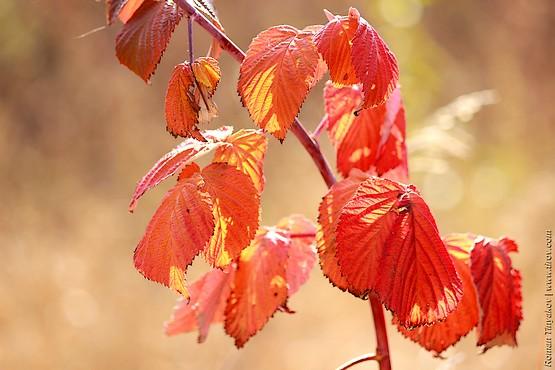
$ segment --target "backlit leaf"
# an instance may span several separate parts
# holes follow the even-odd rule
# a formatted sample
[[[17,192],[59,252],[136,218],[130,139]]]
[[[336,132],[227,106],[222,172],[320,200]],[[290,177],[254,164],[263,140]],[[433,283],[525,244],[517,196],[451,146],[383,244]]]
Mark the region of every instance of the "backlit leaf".
[[[348,286],[348,282],[341,272],[336,255],[336,246],[335,233],[339,217],[344,206],[353,196],[361,182],[367,179],[369,175],[354,169],[350,176],[343,180],[338,182],[332,186],[320,204],[318,221],[317,242],[320,266],[324,274],[332,284],[342,290],[347,290]]]
[[[229,126],[225,126],[220,129],[202,132],[207,141],[200,141],[193,138],[187,138],[175,148],[160,159],[138,183],[129,206],[129,210],[133,211],[136,206],[138,200],[144,193],[183,168],[186,165],[192,162],[201,156],[224,144],[223,142],[232,132],[233,128]]]
[[[238,90],[242,103],[248,110],[251,117],[258,126],[274,135],[278,139],[283,140],[288,129],[293,123],[310,88],[314,81],[318,68],[319,55],[312,41],[313,32],[300,31],[291,26],[276,26],[262,32],[252,41],[240,69],[240,75],[238,83]]]
[[[263,170],[264,159],[267,148],[267,138],[260,130],[242,129],[228,137],[225,141],[226,145],[219,146],[214,155],[214,162],[225,163],[235,167],[250,177],[255,187],[259,193],[263,192],[265,181]]]
[[[260,229],[251,245],[242,252],[238,263],[238,267],[225,311],[225,331],[234,338],[237,347],[241,347],[266,324],[279,307],[286,305],[288,295],[286,270],[288,254],[289,240],[282,232],[271,229]]]
[[[147,82],[155,70],[168,44],[174,29],[181,19],[184,13],[173,1],[166,1],[144,0],[138,9],[136,10],[117,36],[116,41],[116,53],[119,61]]]
[[[191,171],[191,176],[182,179],[167,193],[149,223],[143,237],[135,250],[134,259],[135,266],[146,278],[170,287],[187,297],[188,295],[185,285],[185,271],[196,255],[204,249],[211,237],[214,229],[214,220],[212,212],[213,203],[205,187],[204,181],[198,172]]]
[[[439,235],[435,221],[428,207],[416,189],[411,185],[406,186],[390,180],[372,177],[360,184],[354,196],[343,206],[336,231],[336,253],[342,273],[347,280],[349,290],[356,294],[375,292],[387,308],[391,310],[404,327],[413,327],[433,323],[445,319],[447,315],[455,309],[461,298],[462,284],[449,255]]]
[[[409,330],[400,325],[396,326],[403,335],[438,355],[449,347],[457,343],[460,339],[468,334],[478,323],[480,313],[477,299],[477,295],[470,270],[470,252],[474,244],[473,238],[466,234],[456,234],[447,236],[444,241],[463,284],[463,295],[461,300],[457,307],[444,321],[428,326],[423,326]]]
[[[118,14],[118,18],[124,23],[127,23],[129,20],[133,15],[140,7],[146,0],[122,0],[124,1],[119,1],[123,4],[122,5]]]
[[[477,237],[471,256],[471,270],[478,293],[478,297],[481,308],[482,314],[478,328],[478,345],[484,346],[484,352],[495,345],[506,345],[517,346],[516,333],[522,319],[522,305],[521,276],[519,271],[513,268],[509,253],[518,251],[517,245],[513,240],[506,238],[495,240],[483,237]]]
[[[211,196],[213,203],[213,211],[215,222],[215,231],[204,254],[206,259],[211,265],[220,267],[229,265],[231,261],[238,257],[242,250],[246,248],[254,237],[259,225],[259,215],[260,199],[258,193],[249,177],[232,166],[222,163],[215,163],[206,167],[202,172],[202,176],[206,184],[206,190]]]

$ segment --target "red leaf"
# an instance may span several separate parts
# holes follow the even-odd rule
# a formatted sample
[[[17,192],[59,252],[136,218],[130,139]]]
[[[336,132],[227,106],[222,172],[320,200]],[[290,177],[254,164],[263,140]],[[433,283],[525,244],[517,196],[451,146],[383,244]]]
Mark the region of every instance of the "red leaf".
[[[512,263],[509,256],[509,252],[517,252],[517,245],[513,240],[506,238],[495,240],[483,237],[477,237],[471,255],[471,270],[478,293],[478,297],[482,312],[480,323],[478,327],[478,345],[484,345],[484,351],[497,345],[517,346],[516,333],[522,319],[522,303],[521,280],[520,272],[512,267]]]
[[[292,215],[279,221],[276,226],[281,229],[287,231],[290,244],[288,252],[287,273],[288,296],[290,297],[307,281],[316,260],[316,254],[314,245],[316,229],[313,223],[302,215]]]
[[[165,114],[168,132],[175,136],[194,137],[204,142],[204,140],[197,126],[200,123],[207,123],[217,115],[217,108],[211,99],[216,89],[220,79],[221,73],[217,61],[212,58],[206,57],[195,60],[192,66],[187,62],[175,66],[173,73],[168,84],[165,100]]]
[[[385,306],[393,312],[402,326],[411,327],[434,323],[443,319],[454,310],[461,298],[462,283],[440,237],[432,214],[416,189],[411,185],[405,186],[390,180],[373,177],[361,183],[352,199],[343,207],[336,230],[337,256],[341,271],[348,281],[350,290],[357,294],[375,291]]]
[[[158,184],[201,156],[224,144],[222,143],[232,132],[233,128],[229,126],[225,126],[217,130],[204,131],[202,136],[206,137],[207,141],[203,142],[192,138],[188,138],[171,151],[162,157],[147,173],[138,183],[129,206],[129,210],[133,211],[136,206],[138,200],[144,193]]]
[[[368,175],[358,170],[354,170],[349,177],[333,185],[322,201],[319,207],[318,228],[316,240],[317,242],[320,264],[322,271],[332,284],[342,290],[347,290],[348,286],[348,282],[342,274],[338,262],[336,255],[336,246],[335,233],[339,217],[344,206],[353,196],[361,182],[367,179]]]
[[[204,254],[207,260],[211,265],[220,267],[229,265],[231,261],[238,257],[242,250],[246,248],[254,237],[258,228],[260,199],[258,193],[249,177],[233,167],[223,163],[215,163],[206,167],[202,172],[202,176],[206,184],[206,190],[211,196],[213,203],[212,209],[215,221],[215,231]]]
[[[235,270],[235,266],[231,265],[224,270],[214,269],[209,272],[190,286],[190,300],[180,297],[174,309],[174,313],[168,322],[165,323],[165,333],[168,335],[175,335],[181,333],[189,332],[199,329],[198,343],[204,342],[208,334],[209,328],[212,323],[224,322],[224,312],[227,298],[229,294]]]
[[[287,252],[289,244],[289,239],[282,232],[274,230],[260,230],[252,244],[241,253],[233,286],[225,311],[225,331],[234,338],[237,347],[241,347],[266,324],[280,306],[286,305],[288,295],[286,278]]]
[[[263,191],[265,180],[263,173],[263,167],[264,159],[267,148],[267,137],[259,130],[242,129],[233,134],[225,140],[226,145],[219,147],[214,154],[214,162],[221,163],[226,163],[235,167],[250,177],[254,185],[260,194]]]
[[[140,7],[123,27],[117,36],[116,41],[116,53],[119,61],[147,82],[155,70],[169,42],[172,33],[184,14],[182,10],[173,2],[165,1],[145,0]]]
[[[123,3],[118,14],[119,19],[124,23],[127,23],[129,20],[133,15],[146,0],[124,0],[120,2]]]
[[[430,326],[423,326],[410,330],[398,325],[397,328],[403,335],[438,355],[449,347],[457,343],[461,338],[465,336],[478,324],[479,316],[479,310],[476,291],[470,270],[470,252],[475,242],[471,236],[464,234],[454,234],[445,238],[445,244],[449,252],[463,284],[463,295],[461,300],[456,309],[443,321]]]
[[[214,219],[212,213],[213,205],[200,174],[196,172],[189,177],[183,178],[168,192],[147,226],[146,232],[136,248],[134,256],[135,267],[148,279],[158,282],[175,290],[187,297],[188,293],[185,287],[185,272],[188,266],[199,252],[203,250],[212,235],[214,228]]]
[[[315,46],[312,41],[312,32],[300,31],[291,26],[276,26],[262,32],[253,40],[241,65],[238,89],[243,104],[248,110],[252,119],[257,125],[277,138],[283,140],[289,128],[298,114],[318,71],[319,56]]]

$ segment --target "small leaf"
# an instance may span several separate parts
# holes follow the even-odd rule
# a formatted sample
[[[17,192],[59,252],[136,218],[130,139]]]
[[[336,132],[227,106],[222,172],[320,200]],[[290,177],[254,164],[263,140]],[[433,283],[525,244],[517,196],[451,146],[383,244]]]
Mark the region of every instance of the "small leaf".
[[[230,265],[224,270],[214,269],[204,275],[198,280],[190,286],[190,300],[180,297],[174,309],[172,317],[165,324],[165,333],[168,335],[175,335],[181,333],[189,332],[199,329],[198,343],[204,342],[207,337],[210,325],[213,323],[223,322],[225,306],[230,290],[235,271],[234,265]]]
[[[175,28],[181,19],[184,13],[173,1],[166,1],[144,0],[140,6],[134,13],[118,34],[116,38],[116,53],[120,63],[126,66],[140,77],[147,83],[160,61]]]
[[[211,196],[213,203],[213,211],[215,222],[215,230],[208,247],[204,253],[206,259],[211,265],[219,267],[227,266],[240,255],[241,251],[246,248],[254,237],[259,225],[259,216],[260,198],[250,178],[232,166],[222,163],[215,163],[206,167],[202,172],[202,176],[206,184],[206,190]]]
[[[470,270],[470,252],[474,244],[473,238],[466,234],[454,234],[446,237],[444,241],[463,284],[463,295],[461,300],[457,307],[444,321],[428,326],[423,326],[409,330],[400,325],[397,326],[398,330],[406,337],[419,344],[426,349],[433,352],[438,356],[449,347],[456,344],[460,339],[468,334],[478,323],[480,313],[477,300],[477,295]]]
[[[240,69],[240,75],[238,83],[238,90],[243,104],[248,110],[251,117],[257,125],[277,138],[283,140],[288,129],[292,125],[311,86],[314,82],[318,67],[319,55],[312,41],[312,32],[300,31],[291,26],[276,26],[262,32],[252,41]]]
[[[513,268],[509,253],[518,251],[517,245],[513,240],[506,238],[495,240],[483,237],[477,237],[471,255],[471,270],[478,293],[478,297],[482,312],[481,319],[478,328],[478,346],[484,346],[484,351],[498,345],[517,346],[516,333],[523,317],[522,308],[521,276],[519,271]]]
[[[241,129],[224,140],[229,145],[223,145],[218,148],[215,153],[213,162],[220,163],[226,163],[235,167],[250,177],[259,194],[263,192],[265,181],[263,170],[264,159],[267,148],[267,137],[259,130]]]
[[[333,185],[320,204],[319,209],[317,240],[318,251],[321,268],[324,274],[332,284],[342,290],[348,290],[348,282],[341,272],[336,255],[336,244],[335,235],[337,224],[343,208],[346,203],[352,198],[361,182],[367,179],[368,175],[358,170],[353,170],[349,177]]]
[[[120,1],[123,3],[118,14],[119,19],[123,23],[127,23],[129,20],[140,7],[146,0],[123,0],[125,1]]]
[[[234,338],[236,346],[240,348],[255,334],[264,327],[267,322],[280,307],[286,305],[288,295],[286,270],[288,254],[289,240],[282,232],[270,229],[261,229],[250,246],[241,253],[235,278],[225,311],[225,331]]]
[[[150,221],[145,232],[134,253],[134,261],[136,269],[147,278],[174,289],[186,297],[188,296],[184,277],[187,267],[199,252],[203,250],[212,235],[214,228],[214,219],[212,213],[213,203],[205,189],[205,185],[199,173],[195,172],[188,177],[181,179],[166,195]]]
[[[387,308],[391,310],[402,325],[409,328],[434,323],[445,318],[455,309],[461,298],[462,283],[439,235],[435,221],[428,207],[412,184],[407,186],[389,180],[373,177],[360,184],[354,196],[343,207],[336,230],[337,256],[342,273],[348,281],[350,291],[355,294],[375,292]]]
[[[183,168],[183,167],[220,146],[224,145],[223,142],[232,132],[233,128],[229,126],[225,126],[217,130],[204,131],[202,135],[208,140],[204,142],[192,138],[188,138],[171,151],[162,157],[147,173],[138,183],[129,206],[129,210],[133,211],[136,206],[138,200],[144,193]]]

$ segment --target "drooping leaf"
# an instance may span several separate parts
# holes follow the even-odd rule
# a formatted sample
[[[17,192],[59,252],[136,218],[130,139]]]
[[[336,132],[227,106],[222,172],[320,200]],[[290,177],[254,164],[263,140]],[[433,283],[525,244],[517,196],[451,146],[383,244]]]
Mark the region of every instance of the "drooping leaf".
[[[332,16],[330,20],[316,36],[315,41],[319,51],[327,63],[331,78],[334,83],[342,85],[362,84],[363,101],[360,108],[371,108],[383,104],[397,86],[399,75],[397,60],[373,27],[365,20],[355,8],[350,8],[348,16]]]
[[[354,196],[343,207],[336,230],[336,253],[342,273],[347,280],[349,290],[355,294],[375,292],[387,308],[391,310],[402,325],[408,328],[434,323],[445,318],[455,309],[461,298],[462,284],[449,255],[439,235],[435,221],[428,207],[414,186],[400,184],[390,180],[372,177],[360,184]]]
[[[221,267],[229,265],[249,244],[254,237],[259,225],[259,213],[260,199],[258,193],[249,177],[232,166],[222,163],[214,163],[203,169],[202,176],[206,184],[206,190],[212,198],[215,223],[214,233],[204,254],[207,260],[211,265]]]
[[[251,117],[257,125],[277,138],[283,140],[288,129],[292,125],[311,86],[314,82],[314,77],[317,72],[319,56],[315,46],[312,41],[313,32],[300,31],[291,26],[276,26],[262,32],[253,40],[241,65],[238,86],[238,90],[242,103],[248,110]]]
[[[342,290],[347,290],[348,286],[348,282],[341,272],[336,255],[336,244],[335,235],[337,224],[343,208],[346,203],[352,198],[361,182],[367,179],[368,175],[355,169],[352,172],[349,177],[333,185],[320,204],[319,209],[318,224],[318,228],[316,240],[317,242],[320,266],[324,274],[332,284]]]
[[[456,344],[460,339],[468,334],[478,323],[480,313],[477,299],[477,295],[470,270],[470,252],[474,244],[473,237],[466,234],[452,234],[443,239],[448,250],[463,284],[463,295],[461,300],[457,307],[444,321],[428,326],[423,326],[409,330],[400,325],[397,326],[398,330],[406,337],[419,344],[426,349],[433,352],[438,356],[449,347]]]
[[[168,44],[172,34],[175,28],[181,19],[184,13],[173,1],[166,1],[144,0],[139,7],[125,24],[122,29],[118,34],[116,40],[116,53],[120,63],[126,66],[140,77],[147,83],[156,68]]]
[[[180,297],[174,309],[173,315],[165,324],[165,333],[168,335],[174,335],[199,330],[198,340],[199,344],[205,341],[211,324],[223,322],[225,306],[230,290],[235,271],[235,265],[230,265],[225,270],[214,269],[209,272],[190,286],[190,300]]]
[[[250,177],[254,185],[260,194],[263,191],[265,180],[263,172],[263,167],[264,159],[267,148],[267,138],[260,130],[242,129],[228,137],[225,141],[225,145],[220,146],[215,152],[213,161],[217,163],[226,163],[235,167]]]
[[[147,173],[138,183],[135,190],[128,209],[132,212],[136,206],[138,200],[144,193],[175,173],[191,162],[222,145],[229,135],[231,135],[233,128],[228,125],[216,130],[204,131],[202,134],[206,141],[200,141],[193,138],[187,138],[175,148],[160,159]]]
[[[360,105],[362,101],[362,94],[360,85],[356,85],[338,88],[334,86],[332,82],[328,81],[324,89],[324,106],[327,117],[327,124],[326,128],[331,141],[334,146],[339,146],[343,139],[357,117],[354,113]]]
[[[477,290],[482,313],[478,329],[478,346],[484,346],[484,351],[498,345],[517,346],[516,333],[523,317],[522,308],[521,276],[519,271],[513,268],[509,253],[518,251],[518,247],[513,240],[506,238],[495,240],[483,237],[477,237],[471,255],[471,271]]]
[[[190,176],[180,178],[179,182],[167,193],[149,223],[145,233],[134,252],[134,262],[136,269],[148,279],[158,282],[175,290],[187,297],[188,295],[185,285],[185,271],[196,255],[204,249],[213,233],[214,229],[214,220],[212,212],[213,203],[202,178],[199,173],[193,170],[188,172]]]
[[[261,229],[257,234],[252,244],[241,253],[231,293],[229,297],[225,311],[225,331],[234,338],[236,346],[240,348],[267,323],[279,307],[285,306],[288,297],[286,268],[288,255],[289,240],[281,231],[270,229]]]
[[[165,112],[167,129],[173,136],[194,137],[204,142],[204,140],[197,126],[200,123],[208,122],[217,115],[217,108],[211,99],[218,85],[221,75],[220,69],[216,60],[209,57],[199,58],[193,62],[192,67],[187,61],[176,66],[169,81],[165,101]]]
[[[281,219],[275,227],[288,232],[287,236],[290,240],[290,245],[288,250],[287,275],[288,296],[291,297],[308,279],[316,260],[316,253],[314,245],[316,229],[313,223],[305,217],[301,215],[291,215],[291,216]]]

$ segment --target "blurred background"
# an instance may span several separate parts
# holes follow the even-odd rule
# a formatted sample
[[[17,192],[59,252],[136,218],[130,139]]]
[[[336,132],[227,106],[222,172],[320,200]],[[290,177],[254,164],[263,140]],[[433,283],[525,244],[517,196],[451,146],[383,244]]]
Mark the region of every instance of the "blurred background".
[[[198,345],[194,334],[165,338],[162,324],[170,315],[176,296],[165,288],[143,279],[132,267],[132,252],[154,210],[171,181],[146,196],[133,216],[126,210],[135,183],[160,156],[179,143],[164,131],[163,102],[166,84],[172,67],[186,58],[185,21],[178,29],[149,87],[117,62],[113,47],[119,24],[80,39],[76,37],[105,23],[103,2],[87,1],[1,0],[0,5],[0,319],[0,369],[226,369],[331,369],[352,357],[375,349],[374,334],[368,304],[332,287],[315,267],[310,280],[289,303],[296,315],[279,314],[239,352],[219,326],[213,327],[206,344]],[[519,242],[520,253],[513,256],[514,265],[523,271],[524,320],[518,334],[519,348],[495,348],[479,356],[474,331],[446,354],[447,360],[438,360],[390,328],[393,369],[541,369],[543,359],[543,309],[545,230],[555,226],[554,122],[555,77],[552,65],[555,55],[555,11],[552,0],[488,0],[303,0],[216,0],[220,18],[230,36],[244,49],[257,33],[280,22],[297,26],[325,23],[323,8],[343,15],[353,5],[379,30],[399,59],[410,140],[412,181],[421,189],[435,213],[441,233],[470,231],[491,236],[509,235]],[[283,216],[299,211],[314,219],[319,201],[326,189],[312,162],[292,135],[282,145],[272,138],[265,169],[268,184],[263,196],[262,221],[270,225]],[[210,126],[253,127],[234,90],[239,66],[225,54],[222,58],[223,79],[215,99],[221,114]],[[321,82],[306,102],[300,119],[313,129],[323,114]],[[209,38],[196,28],[197,55],[207,50]],[[205,268],[199,260],[191,272],[191,279]],[[332,161],[334,156],[325,137],[321,142]],[[371,362],[357,369],[375,369]]]

